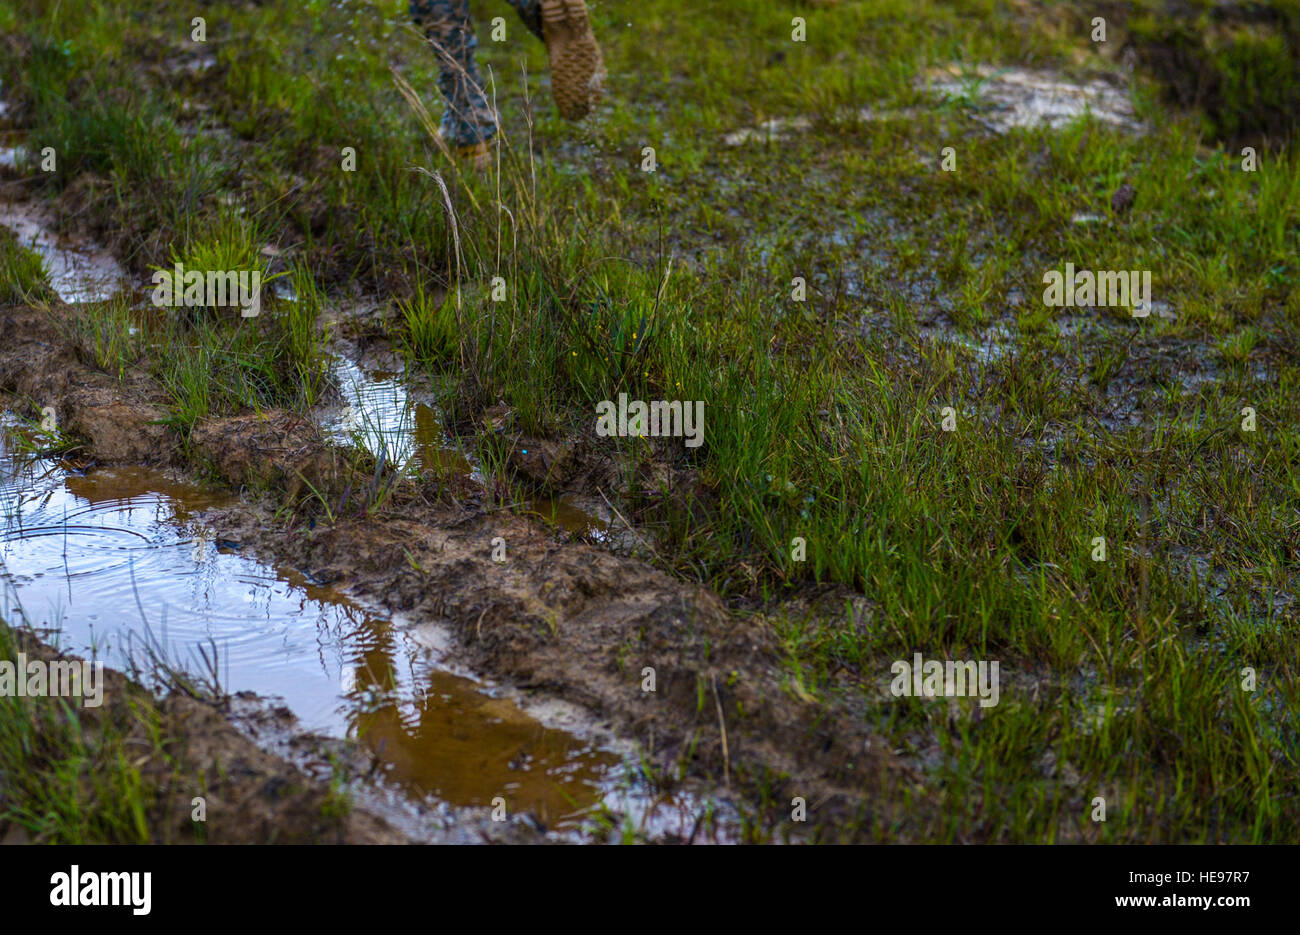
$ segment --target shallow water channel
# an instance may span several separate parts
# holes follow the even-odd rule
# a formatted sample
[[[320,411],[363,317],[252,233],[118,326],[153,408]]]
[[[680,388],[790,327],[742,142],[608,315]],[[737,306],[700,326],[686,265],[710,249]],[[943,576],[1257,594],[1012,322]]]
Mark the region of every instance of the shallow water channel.
[[[512,813],[531,811],[553,828],[577,830],[586,812],[603,801],[663,830],[690,819],[687,803],[653,803],[631,789],[622,757],[596,742],[544,725],[494,688],[447,670],[413,630],[370,614],[337,590],[317,586],[291,569],[267,565],[241,553],[240,544],[215,538],[204,524],[204,511],[230,502],[230,496],[176,481],[147,468],[108,468],[82,473],[69,465],[18,451],[21,436],[9,419],[0,448],[0,572],[4,580],[3,616],[12,623],[23,617],[63,649],[124,669],[150,645],[193,672],[208,672],[212,657],[223,690],[280,697],[307,730],[356,739],[378,758],[385,784],[417,802],[428,797],[456,806],[488,806],[501,795]]]
[[[232,505],[235,496],[176,480],[162,471],[141,467],[83,468],[32,452],[32,435],[13,414],[0,413],[0,618],[11,624],[27,621],[52,645],[126,671],[150,669],[150,656],[218,683],[222,693],[254,692],[265,700],[282,699],[304,731],[357,741],[375,757],[384,794],[367,799],[369,808],[395,798],[406,804],[396,821],[404,827],[412,805],[490,806],[501,796],[511,814],[530,812],[549,828],[573,836],[602,805],[623,816],[623,830],[694,838],[705,805],[686,793],[660,796],[636,778],[631,748],[611,742],[583,716],[553,704],[522,709],[508,691],[453,671],[445,637],[370,613],[337,589],[320,586],[295,569],[268,564],[243,553],[240,543],[214,537],[204,512]],[[481,482],[476,466],[446,436],[436,408],[411,396],[401,374],[363,370],[340,356],[333,370],[344,406],[323,416],[323,427],[338,445],[361,445],[390,465],[456,472]],[[113,256],[92,244],[59,237],[33,202],[0,202],[0,222],[41,255],[50,284],[66,303],[106,301],[127,284]],[[525,506],[569,533],[607,542],[613,528],[607,513],[560,498],[542,498]],[[698,840],[732,839],[733,819],[713,820]],[[23,154],[11,145],[0,154],[15,169]]]

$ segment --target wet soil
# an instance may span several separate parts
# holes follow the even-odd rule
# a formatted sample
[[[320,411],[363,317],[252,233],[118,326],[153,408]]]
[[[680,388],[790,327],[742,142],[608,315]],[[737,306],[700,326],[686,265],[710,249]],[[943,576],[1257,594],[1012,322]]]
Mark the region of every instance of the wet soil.
[[[149,424],[161,416],[160,391],[145,374],[131,373],[120,383],[82,362],[48,312],[17,308],[0,313],[0,390],[15,396],[15,406],[28,416],[53,406],[63,430],[78,437],[77,456],[97,468],[139,462],[208,471],[249,496],[205,509],[202,518],[212,537],[299,575],[312,586],[332,589],[409,622],[412,636],[433,643],[449,632],[457,663],[507,682],[525,694],[577,704],[601,726],[637,742],[661,785],[682,778],[705,784],[724,799],[738,786],[767,793],[759,825],[787,834],[790,798],[807,798],[813,823],[829,834],[839,821],[850,838],[878,821],[892,822],[892,790],[908,772],[887,750],[869,745],[870,734],[848,703],[827,708],[791,689],[776,635],[760,618],[735,616],[709,591],[673,579],[646,563],[579,541],[559,541],[549,525],[459,498],[449,502],[418,483],[402,484],[383,508],[342,510],[330,521],[298,479],[312,476],[315,489],[343,494],[357,478],[319,427],[297,415],[273,411],[212,420],[195,428],[189,457],[166,428]],[[404,738],[411,723],[452,716],[420,709],[419,700],[405,716],[392,709],[371,718],[372,734],[406,761],[397,780],[455,790],[455,778],[432,782],[422,772],[432,767]],[[70,306],[59,306],[53,317],[77,314]],[[655,691],[643,691],[652,668]]]
[[[703,810],[687,796],[656,796],[622,766],[631,749],[581,736],[548,726],[494,690],[450,671],[430,652],[446,646],[446,633],[436,626],[406,627],[365,612],[339,590],[323,586],[325,577],[282,565],[273,570],[244,556],[244,543],[209,523],[215,512],[226,520],[244,510],[240,499],[131,462],[180,465],[224,478],[231,486],[269,488],[295,506],[309,476],[313,491],[336,491],[364,479],[312,421],[282,412],[215,420],[196,426],[185,456],[171,431],[145,432],[162,414],[160,393],[145,375],[133,372],[120,384],[82,363],[48,313],[16,309],[3,320],[5,333],[25,335],[0,362],[2,385],[21,394],[28,409],[56,413],[61,430],[78,440],[63,463],[41,458],[11,465],[17,474],[4,484],[6,515],[2,551],[5,577],[37,624],[54,626],[76,646],[130,659],[131,639],[161,625],[164,655],[174,646],[189,648],[182,665],[207,664],[193,650],[211,645],[222,686],[287,700],[294,724],[270,731],[270,740],[281,742],[302,731],[357,738],[366,775],[407,794],[406,807],[430,798],[459,810],[489,807],[499,796],[535,830],[576,830],[593,809],[628,816],[649,833],[684,838]],[[382,446],[402,437],[354,389],[347,391]],[[590,728],[593,719],[547,704],[544,718]],[[419,815],[407,823],[422,840],[448,830]],[[420,458],[444,455],[440,431],[424,432]],[[483,825],[486,818],[457,813],[456,834]],[[391,802],[362,789],[384,815],[392,812]],[[476,836],[500,839],[503,829],[479,827]],[[275,524],[275,516],[258,511],[259,523]],[[62,306],[63,318],[80,314],[74,306]],[[256,730],[261,718],[240,722]]]
[[[301,730],[358,738],[374,760],[374,772],[420,799],[429,794],[457,806],[487,806],[496,795],[554,825],[603,800],[602,787],[621,759],[565,732],[550,729],[474,681],[437,667],[426,647],[400,627],[365,612],[338,592],[312,584],[291,569],[274,570],[240,554],[240,543],[216,537],[203,521],[207,513],[236,499],[227,493],[172,480],[157,470],[134,467],[66,471],[47,459],[25,459],[6,453],[0,527],[0,566],[18,611],[34,625],[56,633],[56,643],[134,668],[143,649],[210,677],[229,689],[283,700]]]
[[[915,83],[917,89],[950,104],[960,104],[969,109],[973,118],[992,133],[1000,134],[1039,126],[1058,129],[1087,114],[1102,123],[1133,132],[1141,129],[1126,91],[1101,78],[1074,82],[1055,72],[1006,67],[952,65],[928,70]],[[785,118],[772,118],[757,126],[742,128],[724,135],[723,142],[729,146],[776,143],[813,129],[813,118],[803,115]],[[913,108],[881,109],[866,107],[837,115],[840,120],[870,122],[914,119],[918,112]]]

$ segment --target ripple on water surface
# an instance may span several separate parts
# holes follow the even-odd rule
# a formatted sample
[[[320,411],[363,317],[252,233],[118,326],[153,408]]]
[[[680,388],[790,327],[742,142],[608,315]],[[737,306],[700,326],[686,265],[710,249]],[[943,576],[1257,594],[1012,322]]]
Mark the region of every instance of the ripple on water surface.
[[[291,570],[270,567],[240,553],[239,544],[215,539],[203,522],[203,511],[227,502],[226,496],[171,481],[155,470],[117,467],[80,475],[47,460],[14,459],[7,443],[0,457],[0,561],[7,584],[5,615],[12,618],[18,606],[34,625],[58,627],[61,647],[116,663],[142,647],[147,631],[164,644],[171,659],[198,665],[197,647],[216,645],[223,688],[281,697],[306,728],[357,739],[376,754],[391,782],[419,798],[428,793],[455,805],[487,805],[499,794],[513,811],[531,810],[562,828],[578,819],[562,819],[605,799],[621,770],[619,757],[564,731],[549,728],[476,682],[441,669],[406,630],[365,612],[340,593],[317,585]]]

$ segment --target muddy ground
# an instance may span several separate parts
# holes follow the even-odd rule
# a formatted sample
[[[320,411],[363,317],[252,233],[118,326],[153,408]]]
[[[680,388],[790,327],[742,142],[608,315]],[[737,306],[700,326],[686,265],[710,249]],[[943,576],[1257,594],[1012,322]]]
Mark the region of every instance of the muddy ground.
[[[712,592],[674,580],[645,562],[561,537],[544,524],[475,503],[473,495],[453,503],[413,484],[402,487],[378,513],[344,509],[328,523],[314,495],[339,496],[372,480],[342,459],[312,422],[294,414],[274,411],[212,420],[195,427],[188,447],[164,424],[163,392],[149,376],[135,371],[120,382],[88,365],[56,322],[79,313],[73,306],[58,305],[52,314],[33,308],[8,308],[0,321],[0,390],[14,397],[13,408],[34,415],[48,405],[75,446],[66,453],[84,469],[140,462],[171,467],[246,491],[239,505],[206,514],[217,535],[260,557],[294,567],[314,582],[341,588],[410,621],[448,626],[457,640],[456,657],[471,668],[534,693],[575,703],[642,747],[654,781],[670,787],[677,780],[703,781],[725,799],[733,788],[763,810],[749,818],[775,834],[795,829],[786,819],[793,797],[805,797],[812,826],[831,836],[839,824],[861,837],[872,827],[897,823],[889,790],[900,790],[910,773],[842,704],[829,714],[800,697],[781,668],[778,638],[759,616],[735,616]],[[505,540],[506,562],[493,561],[493,539]],[[187,710],[203,712],[205,726],[221,715],[195,702]],[[655,692],[642,691],[646,667],[654,668]],[[330,840],[314,827],[295,830],[307,839]],[[843,610],[833,594],[825,602],[829,615]]]
[[[239,496],[202,508],[203,531],[312,585],[348,593],[426,649],[453,640],[449,659],[542,703],[568,701],[645,753],[635,783],[741,809],[738,840],[1269,840],[1294,829],[1293,800],[1271,791],[1294,778],[1293,563],[1295,283],[1293,157],[1264,148],[1260,167],[1205,140],[1276,140],[1288,108],[1271,75],[1291,67],[1291,21],[1152,34],[1141,2],[1107,5],[1111,39],[1090,39],[1090,14],[1056,4],[833,4],[802,59],[739,4],[687,19],[665,2],[634,17],[602,13],[621,88],[591,127],[550,127],[522,84],[503,109],[515,148],[502,147],[513,237],[479,185],[441,190],[410,162],[442,166],[412,123],[403,81],[433,89],[434,72],[399,9],[358,21],[344,3],[263,18],[257,5],[232,5],[209,54],[159,20],[104,16],[70,43],[35,2],[0,2],[14,130],[0,138],[0,188],[39,215],[45,242],[102,243],[137,287],[157,262],[284,273],[256,330],[187,315],[158,330],[147,306],[66,294],[0,292],[0,390],[22,418],[53,414],[61,438],[40,454],[78,472],[144,463]],[[708,449],[591,441],[588,403],[627,390],[709,400]],[[1004,662],[1005,707],[893,703],[879,673],[917,647]],[[1052,312],[1033,301],[1042,271],[1068,259],[1158,272],[1153,316]],[[419,457],[379,456],[360,431],[375,414],[346,391],[341,368],[426,409]],[[296,750],[292,723],[237,702],[221,713],[299,768],[336,757],[365,777],[366,757],[344,744]],[[521,822],[486,830],[482,809],[455,815],[460,836],[404,832],[418,840],[534,839]],[[1162,65],[1215,80],[1162,108],[1144,77]],[[20,150],[61,142],[61,174],[44,181]],[[949,404],[962,419],[962,441],[924,433],[925,420]],[[339,177],[342,135],[361,134],[366,171]],[[1242,696],[1233,674],[1257,665],[1273,695]],[[549,506],[576,504],[603,523],[542,521]],[[1125,821],[1088,818],[1096,794],[1124,803]],[[799,275],[813,300],[806,310],[786,304],[785,282]],[[639,168],[641,136],[662,141],[655,175]],[[1225,3],[1173,4],[1199,24]],[[481,287],[514,269],[503,305]],[[519,51],[481,46],[500,73]],[[786,549],[794,534],[818,547],[810,562]],[[1096,532],[1117,561],[1079,552]],[[798,796],[808,802],[808,823],[790,821]]]

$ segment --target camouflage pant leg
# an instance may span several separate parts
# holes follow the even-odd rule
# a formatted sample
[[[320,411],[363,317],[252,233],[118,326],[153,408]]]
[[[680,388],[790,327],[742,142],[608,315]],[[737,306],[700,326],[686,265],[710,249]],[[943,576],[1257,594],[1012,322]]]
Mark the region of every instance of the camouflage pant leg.
[[[447,105],[441,124],[443,138],[456,145],[472,145],[491,138],[495,133],[497,117],[485,93],[485,87],[474,59],[474,52],[478,44],[470,18],[468,0],[409,0],[409,10],[414,22],[435,45],[440,67],[439,87]],[[540,0],[508,0],[530,31],[541,37]]]
[[[469,15],[468,0],[410,0],[409,9],[413,20],[435,46],[440,71],[439,87],[447,105],[441,124],[442,136],[450,143],[457,145],[471,145],[488,139],[495,133],[496,115],[484,92],[484,86],[474,60],[477,41]]]

